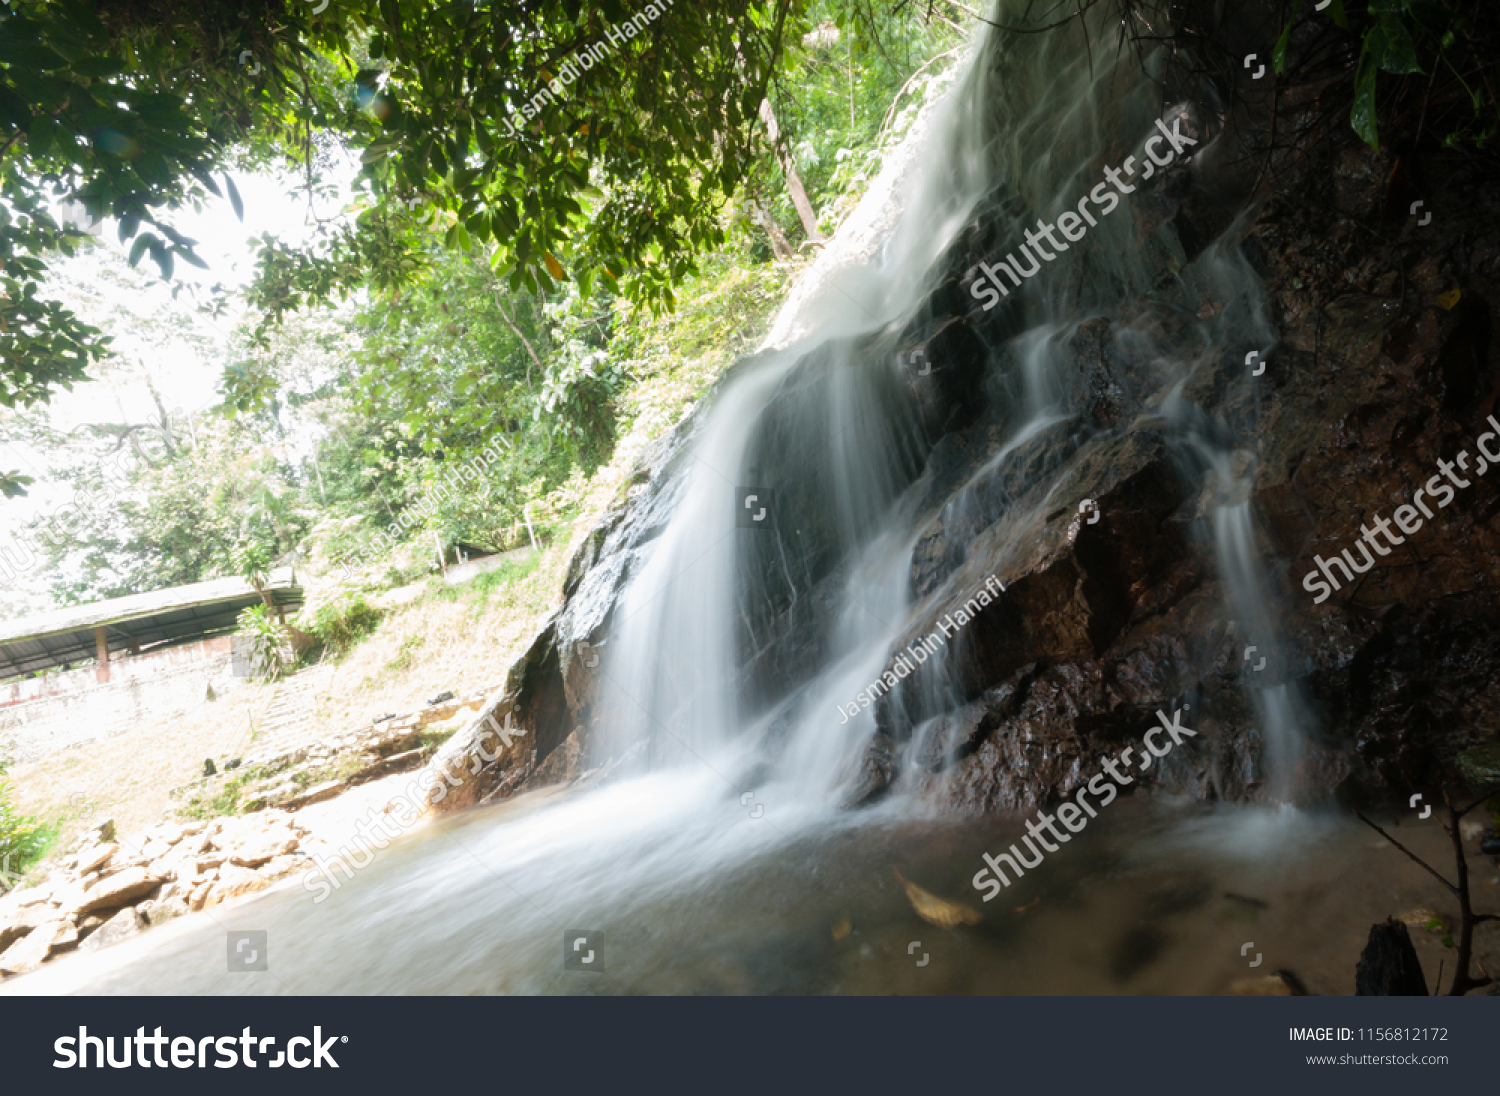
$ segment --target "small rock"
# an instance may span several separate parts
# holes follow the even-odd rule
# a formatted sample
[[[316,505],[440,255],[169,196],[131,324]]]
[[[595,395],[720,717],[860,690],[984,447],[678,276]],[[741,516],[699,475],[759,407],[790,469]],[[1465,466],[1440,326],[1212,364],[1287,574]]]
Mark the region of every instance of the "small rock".
[[[75,870],[78,875],[85,875],[100,868],[110,860],[118,848],[118,844],[112,842],[93,846],[80,852]]]
[[[188,901],[180,896],[167,899],[159,899],[147,905],[140,906],[140,912],[148,926],[155,926],[184,915],[190,912]]]
[[[218,771],[213,760],[210,758],[204,760],[203,769],[203,776],[206,778],[217,775]]]
[[[185,831],[179,826],[163,823],[152,832],[151,836],[170,846],[179,843],[185,835]]]
[[[295,850],[298,845],[298,838],[286,830],[279,829],[256,835],[239,847],[229,851],[229,861],[233,864],[248,867],[254,867]]]
[[[125,907],[117,912],[89,935],[79,947],[79,951],[94,951],[111,945],[138,934],[142,928],[140,918],[134,907]]]
[[[195,887],[188,897],[188,904],[190,912],[198,912],[203,909],[208,895],[213,885],[211,880],[204,880]]]
[[[234,770],[240,767],[242,763],[242,758],[233,758],[226,762],[224,768],[226,772]]]
[[[158,861],[171,853],[172,845],[154,838],[147,841],[140,849],[140,857],[147,862]]]
[[[266,888],[272,882],[248,868],[230,865],[221,870],[218,880],[214,883],[205,900],[204,908],[212,908],[232,898]]]
[[[115,821],[109,819],[96,824],[84,832],[76,846],[78,848],[115,841],[116,835]]]
[[[281,855],[271,860],[258,869],[258,874],[268,880],[277,880],[295,873],[308,865],[309,861],[305,856]]]
[[[428,706],[438,705],[454,699],[456,695],[453,691],[443,691],[435,697],[427,701]]]

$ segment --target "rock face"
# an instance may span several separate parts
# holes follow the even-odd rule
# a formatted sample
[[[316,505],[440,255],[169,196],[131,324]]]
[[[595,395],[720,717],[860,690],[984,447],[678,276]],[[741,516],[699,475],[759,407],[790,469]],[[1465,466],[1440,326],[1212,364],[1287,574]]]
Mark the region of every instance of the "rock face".
[[[1396,156],[1363,146],[1346,124],[1289,88],[1282,109],[1303,111],[1299,141],[1276,150],[1264,175],[1222,154],[1236,142],[1263,147],[1270,99],[1232,115],[1224,140],[1133,196],[1124,246],[1155,279],[1149,293],[1055,334],[1048,380],[1068,414],[1023,437],[1020,297],[986,313],[964,288],[978,263],[1011,247],[998,200],[963,231],[933,272],[934,287],[903,329],[818,347],[784,377],[748,448],[798,525],[795,549],[743,558],[757,585],[738,623],[738,691],[748,715],[767,711],[823,668],[850,557],[831,525],[827,471],[796,459],[844,362],[883,374],[862,391],[891,458],[874,510],[898,494],[913,502],[909,613],[890,658],[974,600],[992,577],[1006,592],[968,621],[944,660],[917,667],[880,699],[866,756],[851,761],[854,806],[903,781],[938,809],[961,814],[1026,810],[1067,796],[1127,742],[1138,742],[1160,712],[1190,704],[1196,738],[1139,776],[1131,791],[1241,801],[1272,795],[1261,728],[1269,694],[1301,696],[1309,736],[1283,795],[1402,805],[1412,789],[1453,785],[1460,755],[1489,759],[1500,723],[1500,698],[1490,686],[1500,659],[1500,477],[1479,454],[1480,434],[1500,431],[1500,356],[1492,336],[1500,284],[1500,194],[1477,161],[1424,144]],[[458,808],[578,774],[580,762],[548,764],[563,742],[589,766],[607,762],[597,681],[581,651],[608,641],[620,595],[675,512],[710,396],[642,461],[624,497],[582,543],[569,567],[562,606],[547,620],[487,710],[510,715],[529,747],[486,760],[473,733],[444,752],[442,770],[459,783],[435,808]],[[1225,514],[1247,523],[1281,627],[1273,641],[1248,638],[1213,546]],[[1431,515],[1328,596],[1318,597],[1319,564],[1351,550],[1375,520],[1411,522],[1420,488]],[[1218,286],[1249,272],[1275,340],[1219,321],[1230,307]],[[1416,196],[1452,214],[1419,228],[1404,212]],[[922,352],[932,369],[909,377],[886,367],[894,355]],[[1100,163],[1121,163],[1125,147],[1099,149]],[[1268,664],[1257,670],[1246,647],[1258,641]],[[1391,145],[1415,138],[1394,121]],[[729,378],[763,366],[744,359]]]

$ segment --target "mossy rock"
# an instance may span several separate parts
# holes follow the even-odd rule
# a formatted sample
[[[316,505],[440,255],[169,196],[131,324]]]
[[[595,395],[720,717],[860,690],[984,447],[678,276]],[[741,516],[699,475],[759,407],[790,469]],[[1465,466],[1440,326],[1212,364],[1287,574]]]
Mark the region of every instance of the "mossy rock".
[[[1491,788],[1500,787],[1500,744],[1487,744],[1474,747],[1459,754],[1457,759],[1460,772],[1476,791],[1484,791]]]

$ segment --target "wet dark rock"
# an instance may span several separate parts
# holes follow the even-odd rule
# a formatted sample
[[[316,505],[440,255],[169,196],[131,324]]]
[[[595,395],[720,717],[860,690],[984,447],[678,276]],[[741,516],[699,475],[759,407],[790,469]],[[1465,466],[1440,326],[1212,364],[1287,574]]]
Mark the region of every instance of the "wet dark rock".
[[[456,694],[450,690],[445,690],[426,702],[427,706],[432,706],[444,703],[455,698]]]
[[[1367,944],[1357,964],[1355,994],[1362,996],[1429,996],[1420,963],[1406,925],[1390,917],[1385,922],[1372,925]]]
[[[876,734],[868,743],[859,761],[856,776],[841,805],[846,808],[853,808],[870,804],[885,794],[889,790],[894,770],[894,745],[885,735]]]

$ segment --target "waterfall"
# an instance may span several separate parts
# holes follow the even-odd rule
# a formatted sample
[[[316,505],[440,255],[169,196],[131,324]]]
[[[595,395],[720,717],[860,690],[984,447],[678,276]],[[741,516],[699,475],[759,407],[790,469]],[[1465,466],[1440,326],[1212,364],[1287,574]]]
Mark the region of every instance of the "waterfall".
[[[879,182],[904,196],[898,220],[872,260],[831,269],[775,328],[801,336],[764,354],[720,391],[679,474],[684,480],[673,517],[649,545],[618,611],[607,650],[601,724],[610,755],[647,742],[650,764],[703,764],[741,792],[770,777],[832,802],[857,779],[857,757],[876,732],[874,705],[848,716],[854,697],[891,667],[897,640],[919,607],[912,580],[913,549],[936,499],[946,520],[979,533],[1017,505],[1006,474],[1043,451],[1049,507],[1070,471],[1069,459],[1100,428],[1085,422],[1067,384],[1067,342],[1089,321],[1108,320],[1118,352],[1151,367],[1170,393],[1153,420],[1181,454],[1185,479],[1213,478],[1212,554],[1238,634],[1277,664],[1271,674],[1246,678],[1266,741],[1267,786],[1274,797],[1289,796],[1306,715],[1282,671],[1278,617],[1255,540],[1248,496],[1252,469],[1222,422],[1206,429],[1205,412],[1183,393],[1197,374],[1224,356],[1269,351],[1275,340],[1257,278],[1225,236],[1190,259],[1169,232],[1140,247],[1141,220],[1158,215],[1148,183],[1171,133],[1187,135],[1186,155],[1203,156],[1218,135],[1217,90],[1174,63],[1168,45],[1149,45],[1165,14],[1139,9],[1138,41],[1101,5],[1046,35],[1017,35],[987,25],[907,163]],[[960,255],[992,273],[1003,294],[1004,336],[983,347],[982,383],[972,395],[1003,423],[1006,438],[962,486],[942,497],[929,460],[942,434],[907,394],[935,364],[911,347],[944,321],[934,310],[935,291]],[[932,652],[917,709],[938,712],[963,700],[939,671],[947,650]],[[1212,302],[1209,317],[1173,317],[1171,292]],[[794,628],[806,632],[796,659],[765,668]],[[1026,4],[1001,0],[991,23],[1020,23]],[[959,285],[980,300],[974,264]],[[1007,543],[994,554],[1000,563],[1021,546]],[[1042,237],[1040,224],[1073,230]]]
[[[1136,940],[1144,913],[1110,861],[1079,840],[1017,886],[1068,896],[1022,922],[995,902],[983,931],[921,930],[934,962],[919,972],[909,954],[917,919],[891,868],[919,863],[965,901],[990,820],[933,819],[903,773],[950,747],[948,714],[970,700],[959,641],[915,647],[917,626],[954,597],[965,565],[1004,577],[1026,569],[1032,542],[1066,527],[1063,548],[1081,542],[1077,481],[1089,455],[1148,434],[1174,455],[1208,570],[1220,583],[1237,644],[1266,652],[1267,668],[1243,675],[1265,745],[1268,794],[1289,799],[1307,720],[1287,670],[1272,569],[1262,556],[1249,499],[1255,461],[1247,441],[1254,377],[1238,363],[1275,345],[1260,284],[1236,245],[1247,211],[1231,201],[1216,240],[1182,243],[1151,186],[1137,186],[1105,211],[1100,187],[1130,159],[1143,173],[1161,133],[1182,132],[1194,141],[1178,170],[1197,175],[1222,136],[1220,95],[1170,45],[1164,4],[1126,6],[1132,26],[1110,18],[1114,5],[1094,5],[1044,35],[985,27],[952,85],[904,156],[893,158],[847,229],[869,261],[838,264],[839,239],[778,321],[763,353],[733,367],[669,460],[635,536],[612,562],[628,577],[610,617],[593,710],[593,785],[446,817],[397,843],[321,906],[282,892],[254,909],[272,927],[277,983],[231,983],[234,992],[594,992],[1058,992],[1118,992],[1118,980],[1076,940],[1113,920]],[[223,989],[223,944],[189,928],[112,949],[94,968],[67,958],[36,976],[35,986],[186,993]],[[1254,893],[1232,862],[1246,849],[1216,840],[1202,891]],[[1088,841],[1150,850],[1130,807],[1119,805]],[[1095,331],[1114,370],[1088,387],[1069,347]],[[582,931],[601,961],[586,974],[563,969],[559,941]],[[880,764],[898,770],[885,801],[848,811]],[[1084,208],[1094,221],[1065,248],[1035,243],[1037,221],[1078,230]],[[1244,932],[1198,918],[1193,939],[1212,929],[1218,954],[1234,956]],[[888,674],[901,678],[901,703],[853,703]],[[993,23],[1023,23],[1028,3],[998,0]],[[1198,954],[1158,987],[1196,985]],[[1288,842],[1278,829],[1271,872],[1280,887]],[[1000,279],[990,309],[977,291],[988,266]],[[1086,920],[1069,919],[1083,884],[1094,889]],[[1040,973],[1016,974],[1040,937]],[[898,210],[887,232],[871,206]],[[1372,855],[1360,836],[1348,861]],[[1094,395],[1119,413],[1083,406]]]

